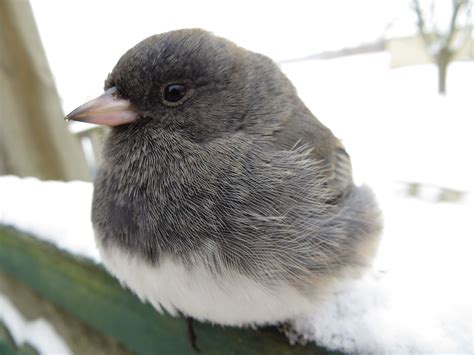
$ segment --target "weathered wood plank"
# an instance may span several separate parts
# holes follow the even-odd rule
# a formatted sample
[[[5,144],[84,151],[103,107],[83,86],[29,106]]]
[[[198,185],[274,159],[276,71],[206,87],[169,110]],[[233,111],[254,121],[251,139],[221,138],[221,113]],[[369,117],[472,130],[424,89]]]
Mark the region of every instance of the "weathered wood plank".
[[[56,333],[66,343],[72,354],[117,355],[134,355],[131,351],[125,349],[123,345],[116,340],[94,329],[77,318],[40,295],[25,284],[17,280],[3,272],[0,266],[0,293],[7,298],[21,315],[25,321],[30,323],[42,319],[46,321],[54,328]],[[2,334],[0,331],[0,343],[3,341]],[[4,342],[8,345],[8,336]],[[0,348],[0,355],[4,354]],[[25,344],[16,344],[19,346]],[[64,355],[59,353],[55,355]]]
[[[26,234],[8,227],[0,227],[0,269],[29,286],[38,293],[97,330],[117,340],[130,350],[142,354],[195,354],[188,340],[185,320],[158,314],[150,305],[141,303],[132,293],[124,289],[101,267],[88,260],[70,255],[45,242],[37,240]],[[216,326],[196,322],[195,327],[198,344],[203,354],[319,354],[330,354],[326,350],[313,346],[289,345],[287,339],[273,328],[255,330]]]

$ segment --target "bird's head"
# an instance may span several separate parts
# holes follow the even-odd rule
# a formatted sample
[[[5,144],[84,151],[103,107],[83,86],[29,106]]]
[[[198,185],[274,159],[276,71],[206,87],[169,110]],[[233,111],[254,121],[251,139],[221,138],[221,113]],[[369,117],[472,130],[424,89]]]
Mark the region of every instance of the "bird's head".
[[[250,134],[265,135],[276,129],[280,120],[288,116],[289,103],[297,98],[294,88],[275,63],[265,56],[251,52],[239,47],[227,40],[216,36],[204,30],[190,29],[169,32],[147,38],[126,52],[120,59],[106,80],[104,94],[82,105],[68,115],[67,119],[110,126],[117,130],[125,131],[137,128],[149,130],[170,130],[190,140],[203,142],[242,130]]]

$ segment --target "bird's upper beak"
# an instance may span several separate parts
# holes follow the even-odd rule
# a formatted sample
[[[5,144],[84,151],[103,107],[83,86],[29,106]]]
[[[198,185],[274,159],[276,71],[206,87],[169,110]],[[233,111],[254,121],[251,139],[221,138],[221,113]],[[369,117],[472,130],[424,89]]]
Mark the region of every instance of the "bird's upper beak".
[[[132,122],[136,120],[138,116],[137,112],[133,110],[129,101],[118,97],[116,88],[112,87],[104,92],[102,95],[85,103],[74,110],[65,117],[66,120],[72,120],[94,124],[110,126],[112,127]]]

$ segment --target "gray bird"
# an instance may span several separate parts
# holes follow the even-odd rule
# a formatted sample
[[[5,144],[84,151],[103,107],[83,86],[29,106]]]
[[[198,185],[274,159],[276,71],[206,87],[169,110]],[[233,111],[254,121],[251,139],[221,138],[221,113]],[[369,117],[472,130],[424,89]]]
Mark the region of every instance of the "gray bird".
[[[164,309],[172,314],[180,313],[197,319],[227,325],[267,324],[284,321],[312,311],[332,281],[368,266],[376,248],[381,225],[379,210],[370,189],[353,184],[350,159],[343,146],[330,130],[317,120],[299,98],[293,85],[270,58],[239,47],[231,42],[200,29],[186,29],[156,35],[143,40],[124,54],[106,80],[104,94],[74,110],[67,119],[112,126],[104,146],[103,161],[94,183],[92,218],[97,244],[106,268],[141,298],[148,301],[158,310]]]

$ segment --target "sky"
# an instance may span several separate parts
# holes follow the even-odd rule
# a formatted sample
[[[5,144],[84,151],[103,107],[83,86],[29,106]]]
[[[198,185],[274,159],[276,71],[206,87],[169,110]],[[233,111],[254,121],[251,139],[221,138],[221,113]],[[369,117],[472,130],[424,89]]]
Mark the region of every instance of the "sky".
[[[412,29],[412,14],[406,0],[310,1],[240,1],[236,2],[200,1],[92,1],[88,0],[76,1],[30,0],[42,40],[65,110],[69,112],[85,100],[96,96],[102,91],[103,81],[123,53],[139,41],[151,35],[175,29],[201,27],[232,40],[242,47],[265,54],[277,61],[305,56],[328,50],[351,46],[380,38],[385,32],[389,23],[396,23],[406,33]]]

